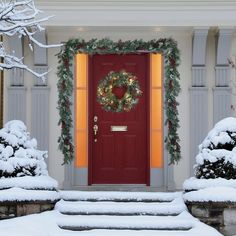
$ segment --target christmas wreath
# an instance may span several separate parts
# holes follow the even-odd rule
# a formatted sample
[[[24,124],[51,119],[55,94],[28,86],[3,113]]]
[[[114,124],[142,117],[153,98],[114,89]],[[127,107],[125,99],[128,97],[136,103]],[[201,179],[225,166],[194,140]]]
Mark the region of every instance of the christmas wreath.
[[[102,107],[105,111],[118,112],[129,111],[137,104],[142,93],[137,78],[131,73],[122,70],[118,72],[111,71],[106,75],[104,79],[100,80],[98,85],[97,92],[97,98],[98,102],[102,105]]]

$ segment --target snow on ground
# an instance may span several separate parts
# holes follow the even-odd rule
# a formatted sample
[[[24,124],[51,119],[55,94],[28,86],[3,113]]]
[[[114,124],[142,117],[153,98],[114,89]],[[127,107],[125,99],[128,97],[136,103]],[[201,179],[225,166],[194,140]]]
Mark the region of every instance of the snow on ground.
[[[0,191],[0,202],[7,201],[36,201],[49,200],[54,201],[60,199],[60,193],[56,191],[37,190],[27,190],[19,188],[9,188],[11,189],[1,190]]]
[[[155,236],[159,235],[166,236],[197,236],[201,235],[214,236],[223,236],[214,229],[202,223],[193,217],[187,212],[182,213],[179,217],[179,220],[185,221],[186,225],[190,224],[194,227],[187,231],[151,231],[143,230],[145,231],[113,230],[99,230],[83,231],[79,232],[63,230],[57,226],[57,222],[61,220],[64,216],[60,214],[57,210],[17,218],[9,220],[5,220],[0,222],[0,234],[6,236],[65,236],[120,236],[122,233],[122,236]],[[169,218],[168,216],[163,223],[168,224]],[[131,215],[130,220],[134,219]],[[97,216],[98,220],[101,216]]]
[[[48,189],[50,190],[59,188],[58,187],[58,182],[52,178],[48,176],[33,176],[35,177],[29,176],[22,176],[24,177],[5,178],[0,179],[0,190],[3,189],[5,189],[15,187],[26,189]]]
[[[198,179],[194,177],[192,177],[184,181],[183,186],[184,190],[195,190],[202,189],[210,187],[229,187],[236,188],[236,180],[234,179],[228,180],[223,178],[209,179]]]
[[[201,189],[197,191],[195,191],[189,192],[184,194],[183,197],[185,201],[208,202],[206,201],[219,202],[235,202],[236,204],[236,189],[231,187],[208,187],[210,188]]]
[[[150,200],[165,201],[171,201],[175,199],[175,198],[180,196],[183,194],[180,192],[171,192],[167,193],[159,192],[123,192],[109,191],[105,192],[97,191],[92,192],[92,191],[87,192],[85,191],[62,191],[61,194],[63,199],[66,200],[81,200],[79,201],[88,200],[92,200],[94,199],[102,201],[117,200],[134,200],[141,201],[146,200],[146,201]]]

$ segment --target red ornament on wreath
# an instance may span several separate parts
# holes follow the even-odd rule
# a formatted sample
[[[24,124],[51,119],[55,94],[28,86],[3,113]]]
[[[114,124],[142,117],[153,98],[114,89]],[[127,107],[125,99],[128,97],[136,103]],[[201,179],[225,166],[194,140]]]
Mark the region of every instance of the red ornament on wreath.
[[[127,112],[137,105],[139,98],[142,94],[137,78],[131,73],[121,70],[120,72],[116,72],[112,71],[110,72],[99,82],[97,90],[97,98],[98,102],[102,105],[102,108],[106,111],[117,112],[121,112],[125,111]]]

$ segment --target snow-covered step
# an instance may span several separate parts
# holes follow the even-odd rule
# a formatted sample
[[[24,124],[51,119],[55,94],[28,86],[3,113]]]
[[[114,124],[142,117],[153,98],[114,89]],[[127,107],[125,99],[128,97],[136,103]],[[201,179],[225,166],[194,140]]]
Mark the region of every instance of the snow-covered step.
[[[178,192],[128,192],[102,191],[62,191],[61,194],[62,199],[66,200],[67,201],[104,201],[125,202],[170,202],[174,200],[176,198],[180,197],[182,193]]]
[[[69,230],[78,231],[83,231],[99,229],[116,230],[158,230],[185,231],[189,230],[194,227],[196,221],[187,220],[183,217],[179,217],[167,216],[163,217],[155,216],[131,216],[133,217],[127,216],[65,216],[60,218],[60,219],[57,223],[60,228]]]
[[[125,216],[132,215],[142,215],[165,216],[170,215],[175,216],[186,210],[186,206],[181,199],[176,199],[169,203],[154,203],[132,202],[91,202],[81,201],[71,202],[62,200],[57,203],[56,207],[62,214],[73,215],[113,215],[122,216],[127,215]]]

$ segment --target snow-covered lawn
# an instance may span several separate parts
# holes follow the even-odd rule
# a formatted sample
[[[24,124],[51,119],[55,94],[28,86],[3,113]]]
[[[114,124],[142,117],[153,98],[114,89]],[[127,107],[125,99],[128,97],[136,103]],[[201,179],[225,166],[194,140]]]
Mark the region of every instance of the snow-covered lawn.
[[[57,224],[59,222],[65,217],[56,210],[53,211],[46,212],[39,214],[30,215],[30,216],[21,217],[9,220],[5,220],[0,222],[0,235],[7,236],[71,236],[75,235],[82,236],[127,236],[142,236],[155,236],[160,235],[167,236],[171,235],[172,236],[200,236],[198,235],[207,236],[222,236],[216,230],[200,222],[189,214],[188,212],[184,212],[178,216],[178,220],[185,222],[185,225],[190,225],[194,227],[188,231],[153,231],[145,230],[147,231],[115,230],[95,230],[78,232],[72,231],[63,230],[58,227]],[[159,224],[171,224],[170,217],[168,217],[163,219]],[[92,216],[91,221],[96,221],[96,217],[98,220],[101,216]],[[132,221],[133,217],[134,216],[130,216],[128,221]],[[90,216],[86,216],[85,220],[90,221],[89,217]],[[149,219],[148,216],[141,216],[144,218]],[[106,224],[105,218],[103,224]],[[96,222],[99,223],[99,221]]]

